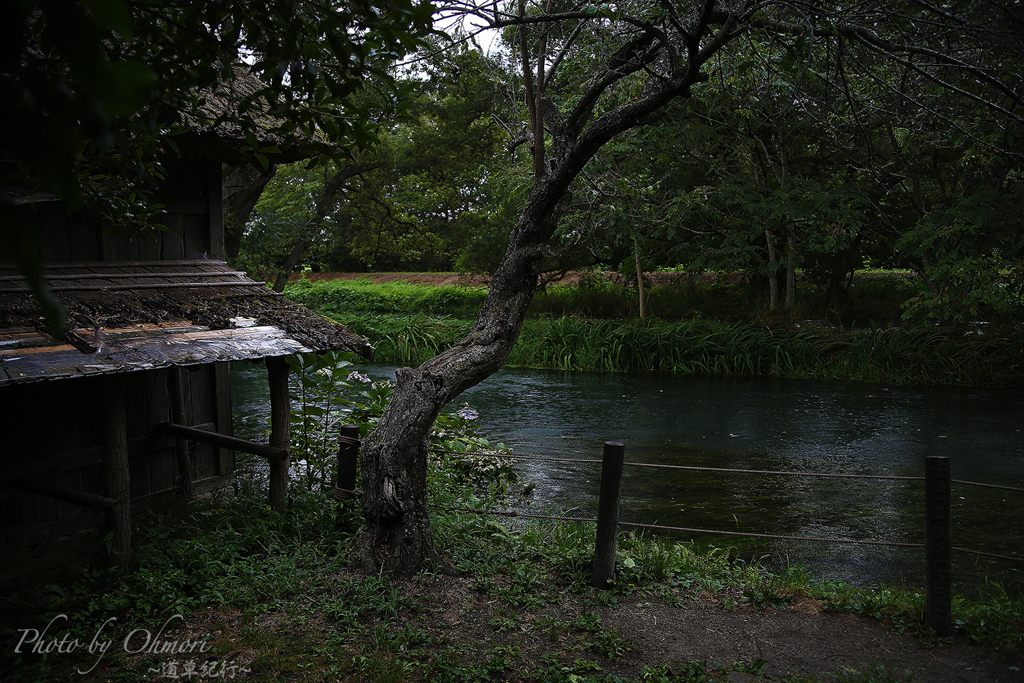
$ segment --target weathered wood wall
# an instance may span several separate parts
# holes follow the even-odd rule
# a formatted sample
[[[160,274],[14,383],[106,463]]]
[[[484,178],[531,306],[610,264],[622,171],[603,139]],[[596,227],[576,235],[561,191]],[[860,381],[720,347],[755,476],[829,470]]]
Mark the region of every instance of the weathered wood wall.
[[[68,215],[60,202],[43,202],[36,204],[38,214],[39,254],[42,264],[112,261],[196,260],[201,259],[224,260],[220,163],[172,160],[166,163],[168,178],[155,200],[167,210],[158,221],[168,230],[151,229],[135,231],[104,224],[93,214]],[[0,262],[9,260],[0,252]]]
[[[106,496],[102,467],[103,455],[98,420],[97,394],[101,377],[11,386],[0,390],[0,415],[4,415],[6,447],[0,453],[0,484],[27,478],[62,487]],[[180,370],[175,368],[124,374],[125,383],[132,508],[136,512],[163,499],[175,492],[178,475],[173,437],[153,434],[152,425],[172,420],[169,383],[172,371],[184,374],[186,423],[198,428],[231,434],[231,421],[227,364],[221,363]],[[0,487],[0,545],[5,551],[0,563],[0,584],[41,570],[58,572],[85,553],[101,550],[103,512],[48,497]],[[234,479],[233,452],[211,446],[192,444],[189,450],[195,476],[194,488],[197,494],[230,486]]]

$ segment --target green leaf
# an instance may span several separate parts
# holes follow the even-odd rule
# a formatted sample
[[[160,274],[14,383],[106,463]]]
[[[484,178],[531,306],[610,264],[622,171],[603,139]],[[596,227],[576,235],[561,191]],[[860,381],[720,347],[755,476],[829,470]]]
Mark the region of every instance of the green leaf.
[[[133,34],[133,21],[124,4],[121,0],[82,0],[82,4],[86,6],[98,21],[108,26],[119,34],[123,39],[130,40]]]

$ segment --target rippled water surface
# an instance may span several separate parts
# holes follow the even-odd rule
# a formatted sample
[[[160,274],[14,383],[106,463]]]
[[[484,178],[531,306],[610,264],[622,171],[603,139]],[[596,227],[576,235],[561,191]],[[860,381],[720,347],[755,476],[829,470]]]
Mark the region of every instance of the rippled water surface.
[[[928,454],[951,457],[952,478],[1024,488],[1024,400],[1018,392],[963,388],[907,388],[856,383],[747,378],[702,378],[644,374],[607,374],[505,369],[459,398],[480,412],[479,426],[488,438],[511,446],[517,454],[600,459],[604,441],[624,442],[627,461],[704,467],[920,477]],[[621,521],[789,536],[921,543],[923,539],[922,483],[912,481],[832,479],[698,472],[626,466]],[[731,547],[749,560],[803,562],[815,576],[858,584],[892,583],[923,584],[923,550],[673,532],[676,539]],[[954,545],[991,553],[1024,555],[1024,494],[954,484]],[[592,517],[596,510],[599,464],[524,462],[517,465],[525,480],[535,482],[532,508]],[[265,380],[259,366],[238,366],[233,373],[237,429],[243,432],[266,424]],[[991,560],[955,552],[955,581],[976,586],[991,577],[1015,592],[1024,592],[1024,564]],[[370,365],[359,368],[373,377],[393,377],[394,367]]]

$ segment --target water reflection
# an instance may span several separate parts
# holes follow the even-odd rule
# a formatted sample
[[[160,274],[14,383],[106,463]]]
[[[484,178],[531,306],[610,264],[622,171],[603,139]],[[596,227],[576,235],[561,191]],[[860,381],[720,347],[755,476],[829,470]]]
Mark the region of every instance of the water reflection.
[[[583,373],[506,369],[459,397],[481,412],[479,424],[489,438],[511,445],[517,454],[599,459],[604,441],[625,442],[627,461],[707,467],[920,477],[927,454],[952,457],[953,478],[1024,487],[1023,399],[1015,392],[957,388],[904,388],[846,382]],[[627,467],[623,484],[622,521],[782,535],[923,542],[923,505],[920,482],[806,478],[712,473]],[[888,583],[922,584],[923,551],[676,533],[678,539],[733,547],[747,558],[803,562],[818,576],[859,584]],[[954,485],[954,544],[987,552],[1018,554],[1024,532],[1023,494]],[[517,464],[524,478],[537,484],[532,500],[535,509],[591,515],[596,506],[599,465],[527,462]],[[1021,564],[983,560],[957,553],[956,580],[976,584],[989,575],[1021,592]],[[256,373],[252,388],[260,383],[257,370],[235,370],[236,418],[243,427],[266,410],[247,388],[245,375]],[[393,375],[393,367],[368,365],[364,368],[374,379]]]

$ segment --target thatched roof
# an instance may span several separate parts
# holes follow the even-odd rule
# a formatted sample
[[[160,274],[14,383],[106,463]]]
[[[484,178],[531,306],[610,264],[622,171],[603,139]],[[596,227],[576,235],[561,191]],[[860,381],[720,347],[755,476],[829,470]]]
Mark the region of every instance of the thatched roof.
[[[372,359],[373,347],[345,327],[292,302],[228,267],[223,261],[160,261],[66,264],[47,266],[44,273],[55,295],[66,308],[72,329],[59,344],[47,335],[42,312],[25,283],[11,266],[0,265],[0,385],[100,374],[137,371],[173,365],[183,366],[325,351],[352,351]]]
[[[176,144],[186,156],[197,158],[209,158],[236,164],[249,157],[242,150],[247,144],[239,119],[246,119],[251,129],[256,129],[260,145],[279,148],[282,153],[274,155],[274,161],[290,162],[307,158],[317,153],[306,148],[311,139],[297,131],[287,138],[272,132],[286,115],[280,111],[272,111],[264,100],[254,99],[255,95],[267,87],[243,64],[235,64],[233,68],[234,78],[200,93],[201,104],[195,109],[181,113],[182,122],[187,132],[174,138]]]

